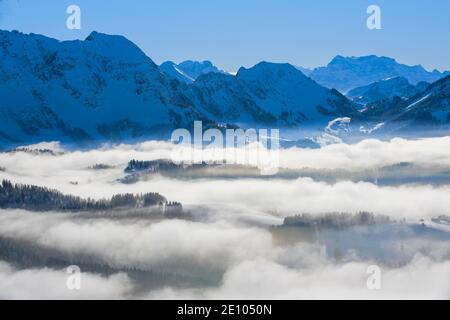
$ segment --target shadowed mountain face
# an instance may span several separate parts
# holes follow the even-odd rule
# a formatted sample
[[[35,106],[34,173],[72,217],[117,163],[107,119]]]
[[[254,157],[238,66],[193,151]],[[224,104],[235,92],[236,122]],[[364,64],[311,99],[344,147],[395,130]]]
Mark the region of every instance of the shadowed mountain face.
[[[416,85],[410,84],[406,78],[400,77],[395,77],[375,82],[366,86],[356,88],[349,91],[346,96],[350,98],[355,102],[364,105],[382,100],[398,97],[406,100],[407,99],[423,91],[428,87],[429,83],[425,82],[420,82]]]
[[[241,68],[235,76],[214,73],[210,73],[199,77],[192,87],[194,94],[193,99],[196,105],[203,107],[208,116],[218,121],[225,120],[237,123],[270,124],[285,126],[320,124],[342,115],[355,114],[356,110],[353,104],[346,98],[334,90],[326,89],[304,75],[297,69],[289,64],[279,64],[262,62],[249,69]]]
[[[271,124],[279,126],[292,126],[316,123],[325,124],[334,117],[354,112],[355,108],[350,101],[335,91],[322,87],[288,64],[261,63],[250,69],[241,69],[236,77],[219,72],[206,72],[216,69],[209,63],[184,62],[178,66],[197,81],[190,85],[163,71],[134,44],[122,36],[112,36],[94,32],[84,41],[59,41],[35,34],[26,35],[18,32],[0,31],[0,125],[0,145],[5,146],[47,140],[56,140],[80,143],[88,141],[120,140],[156,136],[166,136],[175,128],[190,127],[195,120],[203,120],[210,124],[228,122],[247,124]]]
[[[429,72],[420,65],[414,66],[409,66],[402,64],[391,58],[385,57],[379,57],[374,55],[359,57],[345,57],[337,55],[326,67],[317,68],[309,75],[318,83],[328,88],[334,88],[345,93],[352,89],[359,87],[368,85],[374,82],[394,77],[405,77],[411,84],[415,85],[422,81],[425,81],[430,83],[438,80],[448,73],[442,73],[436,70]]]
[[[384,101],[370,105],[367,108],[362,114],[364,119],[384,119],[392,126],[396,126],[403,129],[407,129],[421,128],[422,126],[434,128],[446,128],[450,122],[450,76],[448,76],[430,85],[423,91],[406,100],[397,97],[393,99]]]
[[[277,68],[273,68],[273,64],[263,62],[250,69],[241,68],[237,74],[237,78],[245,82],[250,89],[250,93],[253,99],[266,111],[276,115],[286,121],[300,123],[305,120],[314,121],[321,121],[325,116],[332,117],[336,117],[342,115],[351,115],[354,110],[354,106],[343,96],[334,90],[329,90],[319,85],[301,73],[296,68],[289,64],[279,64]]]

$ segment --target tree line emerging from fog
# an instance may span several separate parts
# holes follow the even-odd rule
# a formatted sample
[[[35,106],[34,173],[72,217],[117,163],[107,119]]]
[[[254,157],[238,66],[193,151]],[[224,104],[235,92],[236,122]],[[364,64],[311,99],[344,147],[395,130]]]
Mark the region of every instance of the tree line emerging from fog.
[[[179,170],[185,170],[202,169],[213,166],[218,164],[208,164],[204,162],[200,163],[186,164],[176,164],[170,160],[162,159],[148,161],[144,161],[138,160],[133,159],[128,162],[127,166],[124,171],[126,173],[141,171],[155,172],[161,172]]]
[[[95,200],[90,198],[86,199],[71,195],[66,195],[56,190],[32,185],[18,184],[14,184],[8,180],[3,180],[0,186],[0,208],[19,209],[34,211],[104,211],[118,209],[160,207],[173,213],[181,213],[182,209],[181,203],[168,201],[165,197],[157,193],[133,194],[119,194],[115,195],[110,199]]]
[[[331,213],[326,213],[315,215],[305,213],[285,218],[282,226],[308,227],[331,228],[343,228],[361,225],[370,225],[387,223],[391,222],[388,216],[376,215],[370,212],[359,212],[355,214],[338,212],[333,212]]]

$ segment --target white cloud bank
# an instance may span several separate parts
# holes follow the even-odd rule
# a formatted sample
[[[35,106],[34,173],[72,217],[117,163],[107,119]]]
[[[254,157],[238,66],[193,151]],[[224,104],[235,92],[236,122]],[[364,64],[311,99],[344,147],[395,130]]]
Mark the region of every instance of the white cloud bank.
[[[396,233],[375,232],[380,240],[377,244],[381,248],[371,248],[374,244],[373,236],[367,239],[367,246],[360,243],[366,241],[364,236],[359,236],[358,245],[365,250],[373,250],[374,258],[362,259],[352,245],[351,239],[355,235],[350,232],[336,233],[334,242],[341,242],[343,259],[339,261],[333,260],[332,253],[324,254],[319,244],[312,242],[293,242],[281,245],[276,245],[268,229],[259,227],[243,227],[226,221],[210,223],[173,220],[165,221],[90,219],[55,213],[36,213],[0,210],[0,236],[12,240],[32,243],[35,250],[40,248],[51,249],[64,256],[83,260],[88,255],[90,263],[109,266],[117,270],[115,275],[106,277],[88,273],[83,275],[83,286],[81,291],[70,291],[64,286],[68,276],[63,271],[45,268],[17,270],[5,263],[0,263],[0,298],[52,298],[65,299],[90,298],[116,298],[120,299],[137,298],[154,299],[169,298],[184,299],[189,298],[212,299],[326,299],[337,298],[390,299],[403,298],[410,299],[425,298],[450,299],[450,260],[449,235],[446,240],[420,239],[422,232],[412,233],[405,241],[406,250],[412,250],[411,259],[399,267],[388,267],[399,259],[394,256],[401,253],[395,240]],[[183,272],[187,275],[204,279],[201,286],[195,281],[189,285],[178,286],[171,284],[156,288],[129,279],[123,272],[133,268],[149,272],[164,270],[166,276]],[[382,267],[382,289],[375,291],[367,289],[367,267],[375,263]],[[395,245],[387,245],[383,237],[392,238],[387,242]]]
[[[225,275],[221,287],[202,290],[178,290],[169,287],[151,292],[145,297],[152,299],[306,299],[450,299],[450,262],[435,263],[419,256],[414,261],[402,268],[381,270],[381,288],[377,290],[369,290],[366,284],[369,276],[366,272],[369,264],[353,262],[340,265],[321,265],[311,269],[295,270],[271,261],[246,261],[230,269]]]
[[[144,220],[93,218],[78,218],[74,215],[51,213],[33,213],[17,210],[0,210],[0,237],[32,243],[37,248],[51,249],[65,255],[112,267],[119,273],[108,276],[85,274],[85,290],[69,291],[65,286],[67,275],[61,270],[38,267],[22,270],[5,262],[0,262],[0,299],[31,298],[203,298],[212,299],[287,298],[291,299],[312,298],[427,298],[450,299],[450,270],[448,248],[445,241],[413,239],[407,243],[414,258],[400,267],[383,267],[381,291],[371,291],[366,288],[366,269],[374,259],[362,259],[349,249],[344,263],[321,257],[316,243],[277,245],[266,226],[281,223],[284,216],[307,212],[315,214],[333,211],[357,212],[362,210],[412,220],[450,213],[450,185],[432,186],[424,184],[391,186],[379,186],[373,183],[344,181],[332,184],[305,178],[291,180],[242,178],[237,180],[215,179],[180,180],[157,176],[149,180],[127,185],[118,182],[128,161],[132,159],[145,160],[169,158],[173,146],[164,142],[147,142],[143,144],[108,147],[91,151],[75,151],[56,156],[25,153],[0,153],[0,179],[55,188],[65,193],[94,198],[109,197],[117,193],[159,192],[171,200],[181,201],[201,222],[175,220],[151,222]],[[290,168],[344,169],[351,171],[381,167],[406,162],[429,167],[450,168],[450,137],[416,140],[394,139],[390,141],[366,140],[354,145],[339,144],[317,149],[292,149],[280,151],[281,165]],[[205,287],[194,285],[183,288],[168,284],[160,288],[143,288],[126,274],[128,268],[150,271],[155,269],[216,279],[219,273],[219,283]],[[385,260],[397,253],[399,249],[386,246],[381,253]],[[87,168],[98,163],[116,166],[106,170],[93,170]],[[49,144],[37,147],[61,148]]]
[[[67,286],[68,274],[63,270],[58,270],[46,268],[18,270],[6,262],[0,261],[0,299],[36,299],[40,300],[53,299],[63,300],[76,299],[124,299],[131,296],[132,284],[126,274],[120,273],[107,277],[82,272],[80,284],[81,284],[80,290],[70,290]]]
[[[147,160],[169,158],[173,145],[165,142],[146,142],[134,145],[122,145],[90,151],[76,151],[57,156],[22,153],[0,153],[0,166],[6,170],[0,172],[0,179],[5,178],[12,181],[51,187],[66,193],[87,197],[100,198],[109,197],[117,193],[131,192],[135,193],[148,192],[158,192],[172,200],[179,201],[186,205],[206,205],[223,208],[230,206],[230,212],[245,211],[262,217],[269,212],[277,212],[281,216],[304,212],[317,213],[327,211],[343,211],[354,212],[362,210],[399,217],[415,219],[450,213],[445,209],[450,207],[449,185],[431,186],[425,184],[392,186],[379,186],[372,183],[343,181],[334,184],[316,181],[306,178],[295,180],[269,180],[242,178],[238,180],[209,179],[183,180],[155,177],[148,181],[127,185],[118,182],[124,175],[123,170],[130,159]],[[450,170],[450,137],[442,137],[417,140],[394,139],[385,142],[377,140],[366,140],[353,145],[341,144],[332,145],[319,149],[304,149],[294,148],[280,151],[280,162],[290,168],[313,167],[323,169],[339,168],[351,171],[370,168],[374,168],[406,162],[432,167],[437,166],[443,171]],[[117,166],[107,170],[93,170],[87,168],[98,163]],[[50,145],[44,147],[60,149],[59,145]],[[222,209],[222,215],[230,215],[227,209]]]

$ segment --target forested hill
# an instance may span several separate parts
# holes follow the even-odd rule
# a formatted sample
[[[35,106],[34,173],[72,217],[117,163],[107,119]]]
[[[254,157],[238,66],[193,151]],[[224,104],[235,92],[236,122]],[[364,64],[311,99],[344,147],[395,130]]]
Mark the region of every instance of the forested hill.
[[[177,202],[170,202],[163,196],[157,193],[148,193],[135,195],[130,193],[114,195],[111,199],[94,200],[89,198],[85,199],[76,196],[66,195],[58,191],[42,187],[32,185],[14,184],[7,180],[3,180],[0,186],[0,208],[5,209],[23,209],[33,211],[71,211],[75,212],[86,211],[105,211],[119,209],[148,208],[153,207],[158,207],[166,209],[170,209],[170,211],[182,210],[182,205]]]

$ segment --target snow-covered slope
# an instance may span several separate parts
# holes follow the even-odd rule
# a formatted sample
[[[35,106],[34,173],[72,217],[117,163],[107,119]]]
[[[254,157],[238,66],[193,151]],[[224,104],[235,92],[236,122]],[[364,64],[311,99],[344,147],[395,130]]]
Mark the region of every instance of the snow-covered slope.
[[[244,82],[252,99],[266,112],[273,114],[278,118],[287,123],[300,124],[304,122],[322,122],[331,118],[346,115],[350,116],[356,110],[350,101],[335,90],[330,90],[321,86],[314,81],[307,77],[295,67],[289,64],[281,64],[262,62],[249,69],[242,68],[237,72],[237,77],[240,81]]]
[[[191,83],[195,81],[195,79],[191,77],[182,70],[181,70],[177,64],[171,61],[166,61],[160,65],[160,69],[166,74],[177,79],[178,80],[184,83]]]
[[[161,72],[158,66],[135,45],[122,36],[112,36],[94,32],[84,41],[66,41],[62,42],[39,35],[0,31],[0,138],[4,142],[15,143],[48,140],[74,141],[78,142],[101,139],[118,139],[164,133],[169,128],[181,126],[201,117],[184,96],[178,81],[168,77]]]
[[[403,107],[402,111],[398,117],[398,120],[411,120],[419,122],[423,121],[428,123],[445,124],[450,124],[450,75],[430,85],[425,91],[406,101]]]
[[[429,83],[425,82],[420,82],[419,84],[415,85],[410,84],[406,78],[400,77],[394,77],[375,82],[366,86],[356,88],[349,91],[346,96],[350,98],[355,102],[364,105],[386,99],[391,99],[396,96],[406,100],[411,97],[426,89]]]
[[[199,77],[191,86],[193,92],[192,99],[197,106],[209,117],[219,122],[224,120],[236,123],[269,124],[275,124],[279,126],[287,126],[325,124],[331,119],[338,116],[356,114],[356,109],[350,101],[335,90],[326,89],[307,77],[292,65],[262,62],[249,69],[241,68],[235,76],[216,73],[210,73]]]
[[[307,127],[324,128],[336,118],[347,119],[351,122],[364,120],[387,123],[398,121],[412,123],[422,120],[438,125],[449,122],[449,77],[430,85],[426,90],[407,99],[397,98],[388,99],[382,103],[369,103],[365,112],[359,112],[354,103],[334,89],[328,89],[305,75],[297,68],[289,64],[262,62],[250,68],[241,68],[236,75],[225,74],[207,62],[200,63],[188,62],[177,65],[170,62],[158,66],[135,45],[122,36],[113,36],[94,32],[83,41],[61,41],[34,34],[27,35],[17,32],[0,31],[0,147],[56,140],[66,142],[84,143],[94,141],[120,141],[131,138],[168,137],[174,128],[191,128],[195,120],[203,120],[209,126],[235,125],[243,127]],[[403,78],[378,84],[380,91],[389,97],[400,94],[403,98]],[[359,72],[353,71],[346,74],[349,78],[342,83],[368,81],[370,72],[362,77],[367,71],[361,64]],[[373,72],[379,76],[384,73],[375,68]],[[421,67],[417,69],[415,73],[420,74]]]
[[[409,66],[402,64],[391,58],[372,55],[359,57],[345,57],[338,55],[325,67],[316,68],[311,74],[310,77],[325,87],[334,88],[345,93],[352,89],[370,84],[387,78],[398,77],[405,77],[411,84],[415,85],[422,81],[431,83],[441,78],[446,75],[436,70],[429,72],[419,65],[413,66]]]
[[[394,99],[380,103],[376,103],[370,106],[367,110],[362,113],[364,119],[371,120],[382,120],[387,123],[386,128],[393,127],[413,129],[411,128],[429,128],[434,129],[445,128],[450,125],[450,75],[429,85],[426,90],[406,100],[398,99]]]
[[[273,125],[278,123],[278,118],[274,115],[263,110],[260,107],[253,99],[249,92],[249,89],[244,82],[240,81],[236,76],[218,73],[209,73],[201,76],[190,86],[190,98],[202,113],[207,115],[207,117],[219,122],[233,123],[243,125],[247,124],[253,126],[258,125]]]
[[[315,124],[321,126],[337,116],[351,116],[356,110],[351,102],[336,91],[324,88],[305,76],[292,65],[286,64],[261,63],[249,69],[242,68],[236,76],[223,73],[209,63],[186,62],[178,65],[168,63],[160,68],[135,45],[122,36],[113,36],[94,32],[83,41],[61,41],[34,34],[27,35],[17,32],[0,31],[0,145],[10,145],[50,140],[69,141],[80,143],[96,140],[119,140],[157,135],[166,137],[175,128],[192,126],[195,120],[202,120],[213,126],[226,123],[244,126],[274,125],[278,127]],[[197,80],[189,84],[179,77],[190,77]],[[177,73],[167,73],[169,66]]]
[[[178,65],[180,69],[194,79],[197,79],[200,75],[210,73],[226,73],[226,72],[220,69],[207,60],[201,62],[197,61],[196,61],[187,60],[182,62]]]

